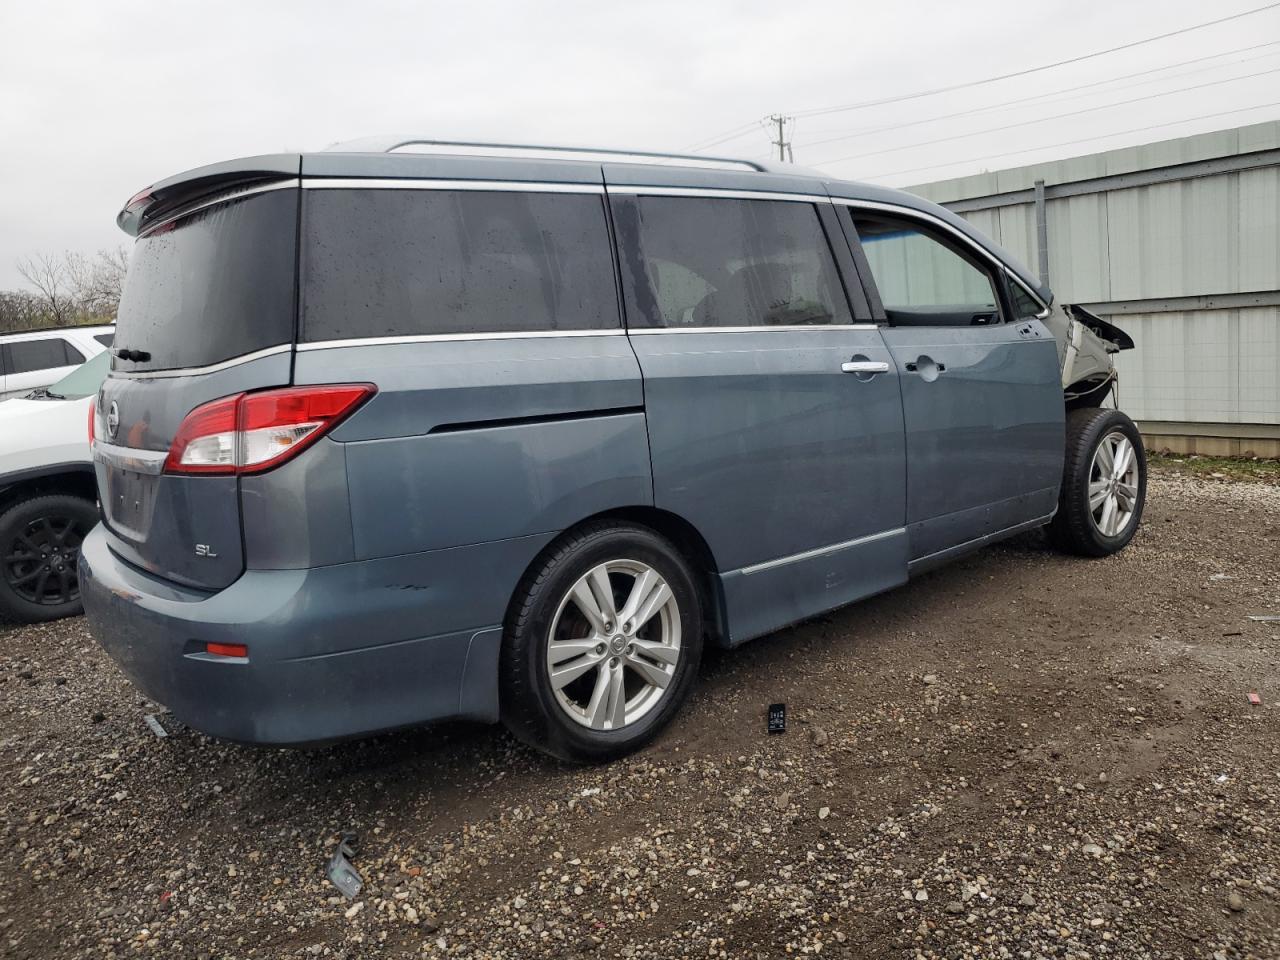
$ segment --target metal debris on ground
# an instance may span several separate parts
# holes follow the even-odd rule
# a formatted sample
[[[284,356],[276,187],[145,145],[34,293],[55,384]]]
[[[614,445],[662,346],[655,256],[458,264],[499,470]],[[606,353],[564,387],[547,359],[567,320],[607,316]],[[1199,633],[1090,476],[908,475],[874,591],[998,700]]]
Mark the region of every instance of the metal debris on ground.
[[[327,863],[326,874],[331,883],[348,899],[356,897],[364,885],[364,880],[348,858],[355,858],[356,833],[352,831],[343,831],[337,848]]]
[[[157,738],[164,739],[170,735],[155,714],[144,714],[144,721]]]
[[[1280,622],[1280,614],[1271,614],[1267,615],[1249,615],[1248,619],[1255,622]]]

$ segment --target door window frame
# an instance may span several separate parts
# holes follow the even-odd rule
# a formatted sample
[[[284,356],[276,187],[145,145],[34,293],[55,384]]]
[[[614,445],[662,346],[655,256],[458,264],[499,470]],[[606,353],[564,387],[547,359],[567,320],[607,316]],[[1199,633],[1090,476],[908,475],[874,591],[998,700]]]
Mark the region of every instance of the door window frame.
[[[998,301],[1002,325],[1024,319],[1015,315],[1010,285],[1016,283],[1043,309],[1037,316],[1043,319],[1050,307],[1039,294],[1023,283],[1014,275],[1007,263],[975,240],[945,221],[921,211],[886,203],[834,197],[833,202],[838,212],[838,220],[850,248],[851,258],[862,285],[875,323],[887,327],[891,326],[853,219],[855,211],[900,219],[918,228],[922,233],[949,248],[961,247],[956,253],[983,270],[982,263],[990,275]],[[991,324],[975,325],[974,329],[983,329]]]

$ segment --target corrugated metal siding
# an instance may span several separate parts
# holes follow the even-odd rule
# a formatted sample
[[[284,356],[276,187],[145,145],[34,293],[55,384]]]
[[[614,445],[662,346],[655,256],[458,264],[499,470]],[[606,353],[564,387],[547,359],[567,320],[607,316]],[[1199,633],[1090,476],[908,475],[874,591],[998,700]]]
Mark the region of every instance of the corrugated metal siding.
[[[1280,164],[1048,199],[1047,214],[1050,284],[1060,302],[1112,304],[1122,301],[1280,291]],[[1133,335],[1138,349],[1119,357],[1123,406],[1138,420],[1208,423],[1280,425],[1280,309],[1272,307],[1119,314],[1113,321]],[[1026,263],[1036,263],[1035,204],[1027,202],[980,209],[981,198],[1030,188],[1041,178],[1050,186],[1222,158],[1280,147],[1280,122],[1274,122],[909,188],[942,204],[962,200],[980,207],[961,214]]]

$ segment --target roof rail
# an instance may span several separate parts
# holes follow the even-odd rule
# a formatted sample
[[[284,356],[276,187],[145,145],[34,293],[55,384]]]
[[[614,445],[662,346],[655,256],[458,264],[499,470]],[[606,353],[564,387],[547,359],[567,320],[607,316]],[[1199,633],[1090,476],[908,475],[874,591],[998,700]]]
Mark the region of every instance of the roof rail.
[[[627,149],[441,140],[408,136],[376,136],[334,144],[327,151],[388,153],[399,152],[428,153],[451,155],[519,157],[527,159],[564,159],[597,162],[626,162],[699,167],[714,169],[732,169],[765,172],[768,168],[763,164],[748,160],[688,154],[652,152]]]

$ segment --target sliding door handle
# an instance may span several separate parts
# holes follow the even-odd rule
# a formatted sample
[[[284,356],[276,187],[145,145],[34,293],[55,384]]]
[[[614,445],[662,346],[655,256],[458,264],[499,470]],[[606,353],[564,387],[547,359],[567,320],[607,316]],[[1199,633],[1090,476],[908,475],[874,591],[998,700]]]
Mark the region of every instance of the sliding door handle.
[[[889,369],[889,363],[880,361],[860,360],[853,360],[842,363],[841,371],[845,373],[864,374],[874,374],[887,373]]]

